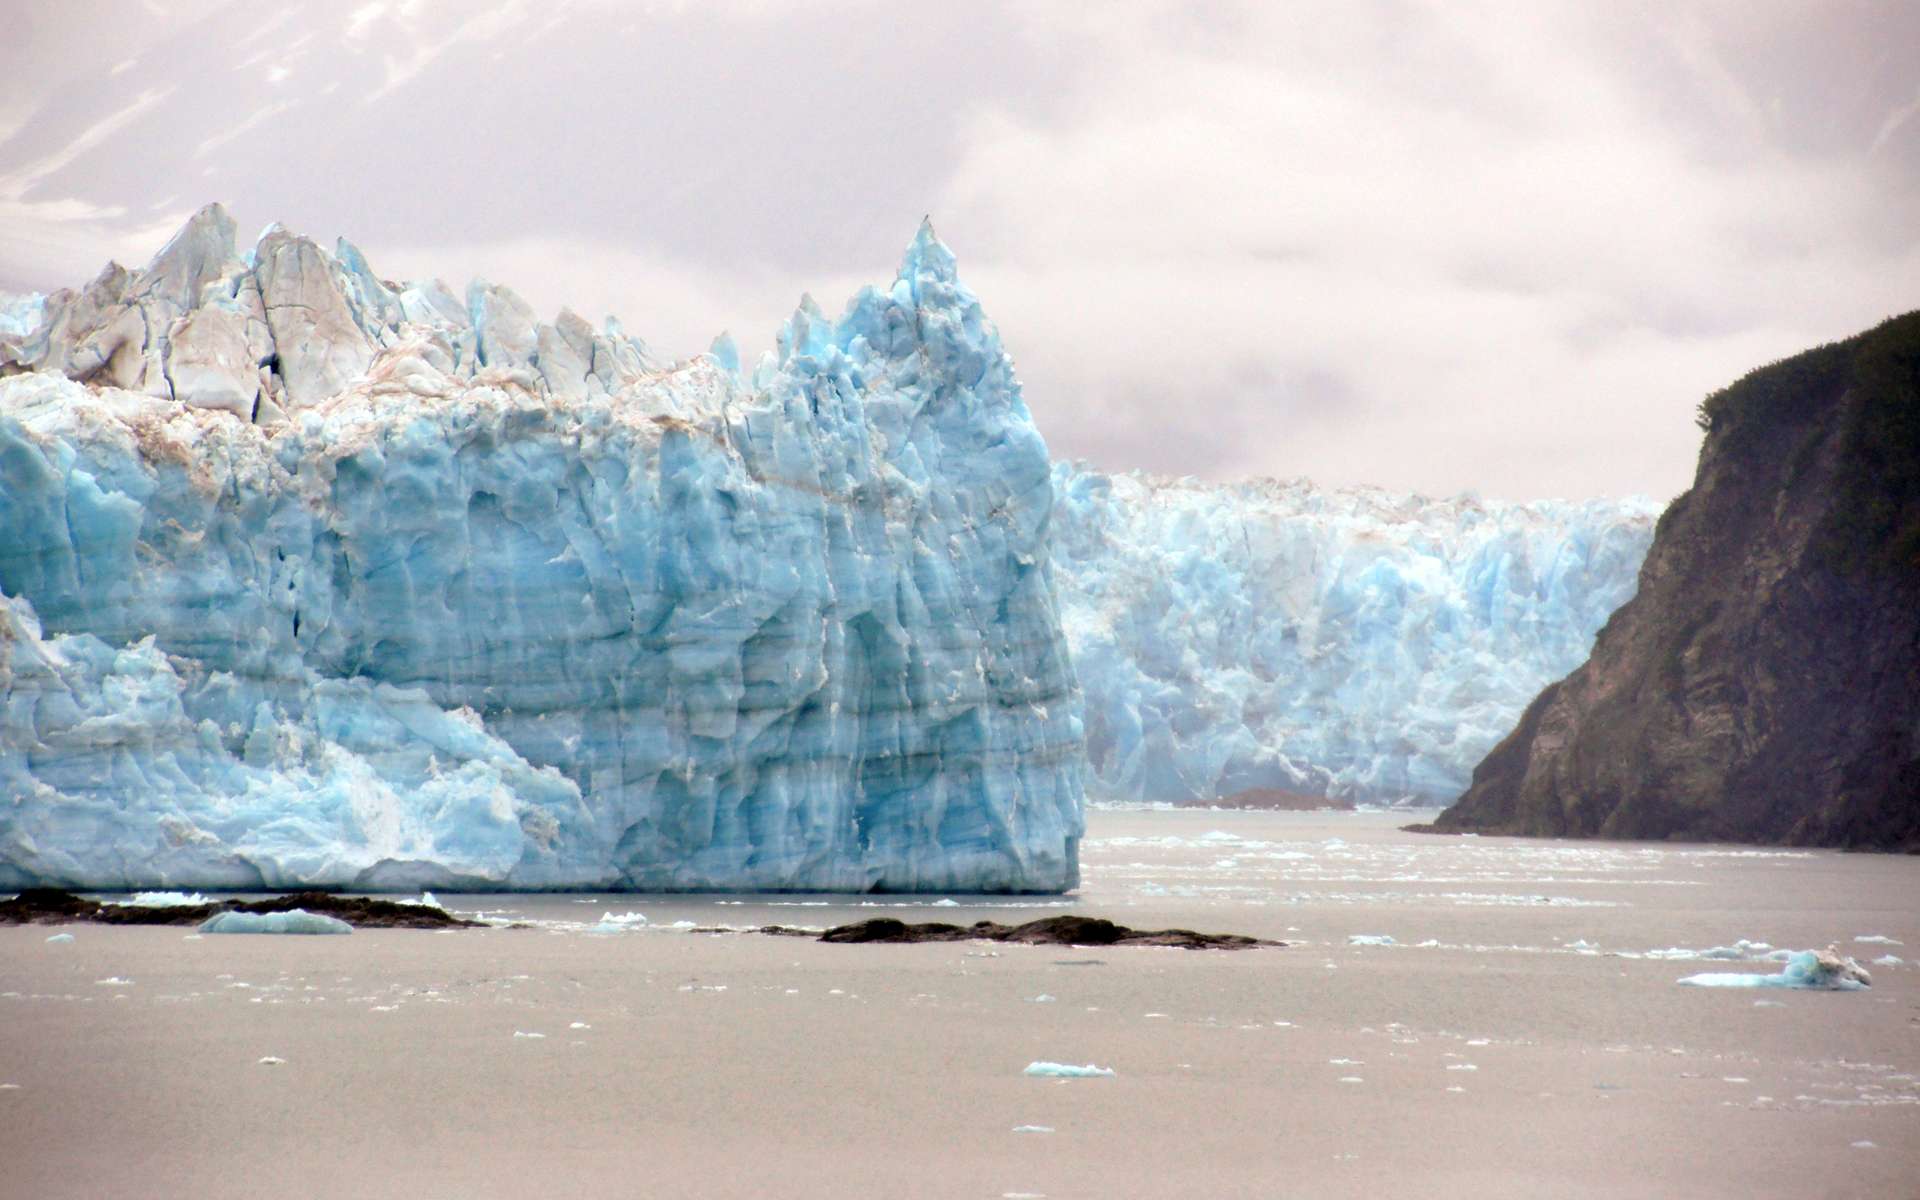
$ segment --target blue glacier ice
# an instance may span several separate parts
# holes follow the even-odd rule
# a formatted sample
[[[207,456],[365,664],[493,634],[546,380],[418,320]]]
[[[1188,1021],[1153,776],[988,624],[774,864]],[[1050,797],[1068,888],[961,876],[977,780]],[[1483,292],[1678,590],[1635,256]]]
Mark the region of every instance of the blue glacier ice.
[[[336,935],[353,933],[353,927],[348,923],[323,914],[310,913],[303,909],[295,908],[290,910],[263,914],[229,911],[216,914],[200,924],[196,931],[202,934]]]
[[[1085,701],[1091,799],[1199,804],[1265,789],[1363,803],[1447,803],[1459,795],[1479,760],[1505,735],[1541,688],[1585,661],[1599,627],[1634,593],[1659,509],[1645,499],[1499,503],[1468,496],[1433,500],[1367,488],[1326,489],[1301,481],[1257,480],[1232,484],[1103,473],[1079,463],[1057,463],[1053,553],[1063,622]]]
[[[922,227],[890,288],[862,290],[836,320],[806,299],[750,376],[730,349],[666,364],[610,321],[597,329],[569,311],[544,324],[506,287],[386,282],[344,241],[330,251],[276,226],[243,254],[225,212],[208,206],[140,271],[111,265],[82,289],[7,304],[0,334],[0,756],[0,887],[47,883],[98,890],[338,887],[371,890],[543,888],[1057,891],[1075,886],[1082,821],[1083,725],[1053,592],[1048,531],[1054,508],[1049,463],[998,337],[930,228]]]

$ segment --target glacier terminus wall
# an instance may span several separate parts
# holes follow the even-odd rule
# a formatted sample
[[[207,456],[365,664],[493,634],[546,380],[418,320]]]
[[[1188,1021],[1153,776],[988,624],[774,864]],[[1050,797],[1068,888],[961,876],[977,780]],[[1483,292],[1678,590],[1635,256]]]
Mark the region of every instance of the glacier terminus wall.
[[[385,282],[348,243],[329,251],[277,227],[242,254],[226,213],[209,206],[141,271],[110,267],[83,289],[0,306],[0,887],[44,883],[91,888],[554,888],[1060,891],[1076,884],[1084,769],[1083,721],[1053,592],[1048,530],[1055,503],[1047,456],[1000,343],[943,246],[923,227],[890,288],[863,290],[835,320],[805,300],[765,361],[744,374],[730,345],[667,365],[611,322],[597,330],[568,311],[547,325],[507,288]]]
[[[1053,559],[1072,658],[1085,695],[1091,795],[1094,800],[1205,804],[1261,790],[1369,804],[1446,804],[1464,790],[1475,764],[1504,736],[1539,689],[1580,665],[1609,614],[1634,595],[1659,508],[1643,499],[1502,503],[1469,496],[1432,499],[1369,488],[1329,489],[1301,481],[1256,480],[1227,485],[1096,471],[1081,464],[1057,463]]]

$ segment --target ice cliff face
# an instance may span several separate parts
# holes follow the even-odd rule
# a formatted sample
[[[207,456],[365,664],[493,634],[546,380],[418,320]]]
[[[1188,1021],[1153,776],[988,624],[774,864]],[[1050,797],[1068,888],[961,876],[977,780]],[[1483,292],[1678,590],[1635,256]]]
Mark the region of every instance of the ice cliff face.
[[[143,271],[110,267],[85,288],[0,309],[0,702],[0,887],[42,881],[89,887],[550,887],[1062,890],[1076,883],[1083,731],[1049,577],[1049,463],[996,334],[924,227],[889,290],[865,289],[835,321],[805,300],[749,382],[726,349],[667,367],[611,324],[597,331],[569,312],[544,325],[507,289],[384,282],[344,242],[332,253],[275,227],[242,256],[224,212],[203,209]]]
[[[1610,613],[1632,596],[1658,508],[1643,500],[1500,504],[1470,498],[1430,500],[1367,489],[1325,490],[1303,482],[1259,481],[1227,486],[1098,473],[1080,465],[1055,465],[1054,551],[1063,619],[1084,694],[1093,798],[1204,803],[1260,788],[1374,803],[1449,801],[1539,688],[1580,664]]]

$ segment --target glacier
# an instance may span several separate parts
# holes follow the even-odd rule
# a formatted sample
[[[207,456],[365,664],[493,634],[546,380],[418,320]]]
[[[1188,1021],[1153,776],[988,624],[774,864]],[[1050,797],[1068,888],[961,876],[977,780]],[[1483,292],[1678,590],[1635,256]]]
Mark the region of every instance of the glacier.
[[[387,282],[344,240],[331,251],[275,225],[242,253],[229,215],[205,207],[141,270],[111,264],[84,287],[0,304],[0,882],[108,889],[491,889],[1061,891],[1076,885],[1083,816],[1084,731],[1048,558],[1054,480],[1007,355],[945,246],[923,225],[890,287],[863,289],[834,320],[806,297],[759,365],[743,373],[730,339],[689,360],[665,364],[612,320],[596,328],[568,310],[546,324],[508,287]]]
[[[1302,481],[1255,480],[1226,484],[1099,471],[1080,462],[1054,464],[1053,550],[1062,619],[1084,699],[1091,800],[1200,804],[1276,792],[1348,803],[1430,805],[1450,803],[1541,688],[1583,663],[1601,626],[1634,592],[1660,507],[1641,498],[1511,503],[1466,496],[1433,499],[1370,488],[1330,489]]]

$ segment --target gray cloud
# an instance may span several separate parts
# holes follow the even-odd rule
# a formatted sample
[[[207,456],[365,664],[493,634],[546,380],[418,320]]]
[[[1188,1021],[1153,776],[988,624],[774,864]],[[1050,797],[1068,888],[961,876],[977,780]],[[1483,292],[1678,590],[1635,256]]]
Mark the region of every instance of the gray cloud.
[[[389,2],[353,7],[177,0],[149,21],[112,2],[34,8],[0,54],[0,287],[44,289],[85,279],[109,256],[142,261],[193,206],[217,197],[255,226],[275,219],[324,239],[345,233],[389,276],[480,274],[512,284],[543,310],[613,311],[670,354],[696,351],[723,326],[761,348],[804,288],[831,306],[859,283],[884,278],[922,213],[931,212],[1018,359],[1031,407],[1055,450],[1108,465],[1222,477],[1258,473],[1496,495],[1675,494],[1692,473],[1694,401],[1752,367],[1920,303],[1920,76],[1903,50],[1920,43],[1920,10],[1905,3],[1449,6],[1388,0],[1348,5],[899,6],[855,0],[823,5]]]

